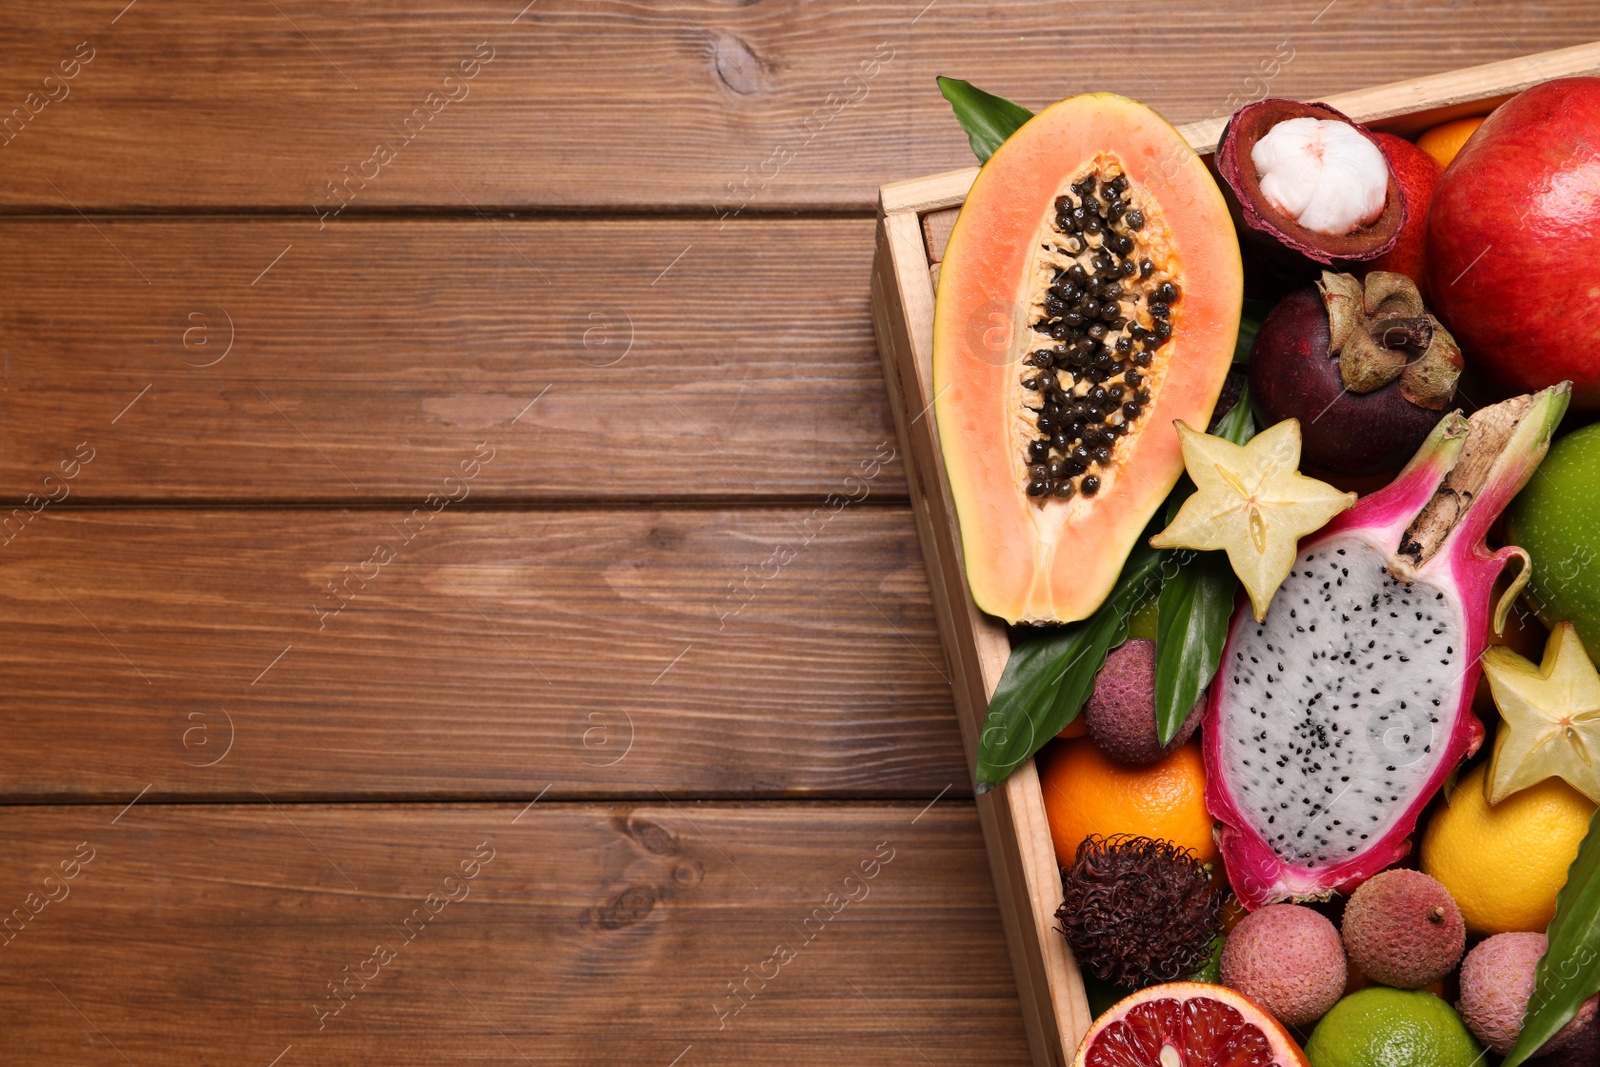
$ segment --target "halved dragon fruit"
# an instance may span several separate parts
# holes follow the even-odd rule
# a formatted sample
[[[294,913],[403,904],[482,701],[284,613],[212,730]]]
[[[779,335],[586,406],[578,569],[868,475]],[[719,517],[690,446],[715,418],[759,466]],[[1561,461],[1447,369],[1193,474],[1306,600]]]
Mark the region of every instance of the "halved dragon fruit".
[[[1230,881],[1243,904],[1252,909],[1275,901],[1321,899],[1357,884],[1406,855],[1418,814],[1460,760],[1478,748],[1485,731],[1470,709],[1485,644],[1492,586],[1509,559],[1520,559],[1522,568],[1496,610],[1496,629],[1529,575],[1527,553],[1511,546],[1490,554],[1483,539],[1491,523],[1532,474],[1567,406],[1570,387],[1565,383],[1480,410],[1469,419],[1455,412],[1445,417],[1393,484],[1359,502],[1301,545],[1294,569],[1275,595],[1265,622],[1257,623],[1246,603],[1235,613],[1204,721],[1208,810],[1221,823],[1218,838]]]

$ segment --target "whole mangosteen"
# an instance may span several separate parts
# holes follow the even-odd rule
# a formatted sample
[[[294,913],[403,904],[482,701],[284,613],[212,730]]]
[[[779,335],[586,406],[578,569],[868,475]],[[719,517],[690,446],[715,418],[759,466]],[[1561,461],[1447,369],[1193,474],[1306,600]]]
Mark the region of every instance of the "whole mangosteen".
[[[1453,398],[1463,361],[1453,339],[1423,307],[1414,282],[1401,275],[1375,270],[1364,282],[1346,274],[1324,273],[1318,285],[1293,292],[1278,303],[1263,321],[1252,348],[1249,382],[1252,399],[1268,424],[1295,417],[1301,423],[1303,464],[1329,473],[1354,476],[1383,473],[1402,466],[1422,443]]]

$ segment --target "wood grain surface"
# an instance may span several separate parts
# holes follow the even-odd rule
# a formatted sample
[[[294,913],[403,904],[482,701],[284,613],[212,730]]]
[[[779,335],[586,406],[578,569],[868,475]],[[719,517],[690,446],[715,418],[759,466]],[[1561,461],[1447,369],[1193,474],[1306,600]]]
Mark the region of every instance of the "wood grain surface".
[[[964,1061],[981,1049],[984,1064],[1025,1063],[1015,994],[971,802],[834,805],[576,804],[429,806],[124,805],[28,808],[7,813],[8,860],[0,874],[0,902],[11,922],[0,934],[0,986],[6,1063],[315,1065],[378,1062],[391,1065],[562,1063],[714,1064],[856,1062],[926,1066]]]
[[[447,502],[440,510],[44,509],[0,552],[0,633],[0,688],[7,745],[0,746],[0,799],[126,798],[149,785],[153,797],[502,797],[709,796],[930,796],[970,791],[915,532],[904,507],[872,507],[843,500],[839,509],[479,511]]]
[[[0,225],[0,362],[0,494],[14,505],[85,441],[96,456],[66,488],[72,501],[422,501],[482,441],[496,448],[496,462],[473,484],[473,499],[522,502],[708,499],[822,500],[876,458],[875,497],[905,498],[894,443],[867,308],[873,230],[867,220],[687,220],[343,220],[320,231],[315,221],[234,218],[81,220],[75,217]]]
[[[967,146],[932,82],[938,73],[962,77],[1034,108],[1075,92],[1107,90],[1142,99],[1179,123],[1220,115],[1261,94],[1308,98],[1600,38],[1600,8],[1587,0],[1450,0],[1378,5],[1354,0],[1124,4],[1114,16],[1093,4],[1007,0],[979,5],[925,0],[736,3],[731,0],[407,0],[370,14],[364,7],[289,0],[268,3],[17,0],[0,26],[0,116],[24,108],[4,149],[0,204],[35,210],[254,206],[304,213],[403,206],[693,211],[707,216],[798,208],[870,208],[880,183],[970,164]],[[93,58],[69,80],[43,83],[86,42]]]

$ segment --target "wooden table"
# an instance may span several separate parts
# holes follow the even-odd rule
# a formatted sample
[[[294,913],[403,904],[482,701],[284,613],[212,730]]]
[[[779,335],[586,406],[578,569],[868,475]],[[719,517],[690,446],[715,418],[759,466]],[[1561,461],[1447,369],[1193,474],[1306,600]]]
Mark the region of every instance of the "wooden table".
[[[867,315],[876,185],[968,163],[968,150],[931,80],[947,72],[1032,105],[1091,88],[1138,96],[1183,122],[1266,93],[1306,97],[1600,38],[1600,10],[1586,0],[1082,5],[1050,3],[421,0],[360,6],[299,0],[13,0],[0,15],[1,470],[8,500],[0,525],[0,793],[8,804],[0,910],[0,1062],[77,1064],[836,1063],[1022,1063],[1026,1050]]]

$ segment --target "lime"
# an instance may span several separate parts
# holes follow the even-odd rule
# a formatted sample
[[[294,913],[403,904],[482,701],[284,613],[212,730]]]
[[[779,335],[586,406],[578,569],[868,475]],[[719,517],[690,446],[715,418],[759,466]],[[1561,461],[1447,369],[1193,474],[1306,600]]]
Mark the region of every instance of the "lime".
[[[1375,986],[1365,988],[1341,999],[1317,1025],[1305,1049],[1311,1067],[1473,1067],[1483,1052],[1455,1010],[1437,995],[1423,991],[1407,991]]]
[[[1157,640],[1158,601],[1152,597],[1141,601],[1129,618],[1127,637],[1131,639]]]
[[[1508,542],[1525,547],[1534,565],[1526,596],[1547,626],[1562,621],[1572,621],[1587,648],[1600,650],[1600,539],[1600,425],[1591,425],[1565,435],[1552,446],[1544,462],[1507,511]]]

